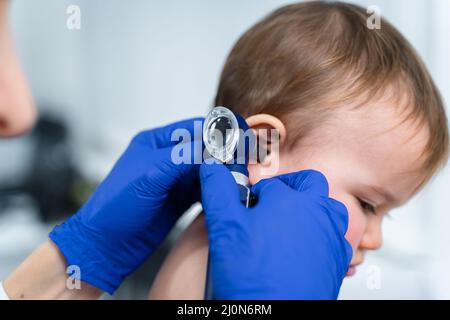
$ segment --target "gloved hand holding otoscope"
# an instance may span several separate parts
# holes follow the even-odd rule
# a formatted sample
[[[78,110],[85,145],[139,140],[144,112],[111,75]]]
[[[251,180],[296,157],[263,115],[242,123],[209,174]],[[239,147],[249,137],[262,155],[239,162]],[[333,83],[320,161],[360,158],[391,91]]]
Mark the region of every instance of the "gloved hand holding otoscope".
[[[249,174],[247,166],[250,158],[255,154],[256,148],[256,138],[246,122],[239,114],[235,114],[225,107],[219,106],[212,109],[205,119],[203,127],[203,140],[206,149],[210,156],[224,165],[230,172],[236,182],[239,189],[239,195],[241,203],[247,208],[255,204],[256,200],[254,195],[251,191],[251,186],[249,180]],[[209,260],[208,258],[208,263],[205,290],[205,299],[213,299],[214,297]]]
[[[253,196],[250,189],[248,166],[250,157],[254,157],[256,150],[256,138],[246,122],[239,114],[236,114],[224,107],[219,106],[212,109],[205,119],[203,127],[203,140],[206,149],[210,156],[226,166],[230,171],[237,183],[240,193],[241,201],[246,207],[250,207],[256,199]]]
[[[292,173],[260,181],[254,186],[250,186],[247,167],[249,159],[257,153],[256,139],[243,118],[224,107],[215,107],[206,118],[203,127],[203,138],[206,149],[210,155],[222,164],[202,164],[200,171],[203,209],[205,213],[209,242],[209,252],[205,294],[205,299],[336,299],[352,255],[352,249],[345,237],[348,221],[347,211],[344,205],[329,197],[328,183],[325,177],[317,171],[309,170]]]

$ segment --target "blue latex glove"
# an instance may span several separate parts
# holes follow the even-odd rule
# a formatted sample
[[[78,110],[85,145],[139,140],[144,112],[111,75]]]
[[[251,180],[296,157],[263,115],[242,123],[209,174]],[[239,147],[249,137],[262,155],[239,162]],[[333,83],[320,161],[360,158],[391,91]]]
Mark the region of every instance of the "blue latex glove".
[[[79,265],[81,273],[81,280],[112,294],[122,282],[126,276],[139,267],[155,250],[169,232],[180,215],[195,202],[200,200],[200,188],[198,178],[199,165],[175,164],[171,159],[172,150],[177,143],[170,140],[173,130],[184,127],[194,138],[194,120],[199,127],[200,136],[193,139],[190,143],[192,148],[202,148],[201,131],[203,119],[195,118],[137,134],[107,177],[100,185],[86,204],[73,216],[52,231],[49,236],[66,258],[68,265]],[[191,161],[196,153],[191,152]]]
[[[344,237],[347,229],[348,219],[346,206],[328,196],[328,184],[325,177],[320,173],[312,170],[302,171],[260,181],[252,188],[258,199],[258,203],[253,208],[246,208],[240,203],[238,189],[236,183],[228,170],[221,164],[202,164],[200,171],[202,202],[208,230],[210,257],[214,298],[219,299],[336,299],[350,262],[352,254],[351,246]]]

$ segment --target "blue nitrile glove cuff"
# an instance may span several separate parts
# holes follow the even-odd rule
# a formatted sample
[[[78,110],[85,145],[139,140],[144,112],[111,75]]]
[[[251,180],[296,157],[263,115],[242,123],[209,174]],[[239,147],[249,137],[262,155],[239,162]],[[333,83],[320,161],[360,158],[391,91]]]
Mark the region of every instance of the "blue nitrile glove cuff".
[[[80,280],[90,284],[112,295],[124,280],[127,274],[121,274],[121,269],[109,258],[105,258],[92,243],[98,244],[98,247],[108,247],[108,245],[100,236],[92,242],[91,237],[86,235],[85,229],[79,227],[78,216],[74,215],[62,224],[57,226],[50,232],[49,237],[58,247],[60,251],[66,260],[67,266],[78,266],[80,271]]]

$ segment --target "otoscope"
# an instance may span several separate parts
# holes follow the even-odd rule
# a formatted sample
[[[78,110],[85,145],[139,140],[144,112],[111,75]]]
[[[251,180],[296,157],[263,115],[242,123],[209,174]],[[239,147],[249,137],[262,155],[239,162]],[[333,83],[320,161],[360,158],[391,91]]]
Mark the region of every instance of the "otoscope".
[[[249,162],[249,159],[255,150],[256,144],[256,139],[245,120],[238,114],[233,112],[227,108],[219,105],[211,110],[205,119],[203,127],[203,141],[210,156],[224,164],[229,169],[239,188],[241,202],[247,207],[253,206],[257,200],[250,190],[249,174],[247,166]],[[212,291],[212,279],[210,271],[209,257],[208,262],[205,291],[205,299],[209,300],[214,299],[214,294]]]

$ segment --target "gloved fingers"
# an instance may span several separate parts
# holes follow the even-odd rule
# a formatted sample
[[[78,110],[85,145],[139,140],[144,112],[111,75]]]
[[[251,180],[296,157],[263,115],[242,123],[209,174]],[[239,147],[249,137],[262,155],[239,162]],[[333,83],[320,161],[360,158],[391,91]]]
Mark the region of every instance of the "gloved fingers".
[[[338,257],[339,268],[338,270],[340,276],[344,277],[347,271],[351,261],[353,252],[351,245],[345,237],[348,227],[348,210],[344,204],[332,198],[326,197],[321,197],[320,204],[325,210],[327,219],[331,224],[332,228],[328,229],[328,232],[334,233],[335,244],[335,248],[338,252],[336,256]]]
[[[329,187],[328,182],[326,178],[321,172],[314,170],[305,170],[301,171],[285,174],[275,177],[284,182],[286,185],[295,190],[313,195],[319,196],[328,197],[329,193]]]
[[[348,212],[346,206],[342,203],[336,200],[331,198],[324,199],[328,208],[329,214],[330,212],[329,217],[337,228],[340,234],[340,235],[344,236],[346,234],[348,227]]]
[[[206,221],[208,225],[208,230],[211,226],[211,222],[215,222],[227,218],[234,216],[241,206],[238,187],[233,177],[228,169],[222,164],[215,163],[209,164],[203,163],[200,167],[200,176],[202,204],[205,213]]]
[[[165,126],[141,132],[134,137],[133,142],[143,143],[148,145],[151,149],[158,149],[173,146],[179,143],[186,143],[195,140],[202,140],[202,133],[204,118],[200,117],[197,117],[169,124]]]
[[[278,179],[273,177],[274,178],[270,178],[261,180],[254,185],[252,187],[252,193],[257,197],[258,201],[258,203],[267,199],[272,201],[272,196],[280,196],[280,192],[276,190],[279,190],[288,187],[282,182]]]
[[[347,272],[351,262],[353,254],[353,250],[351,245],[348,240],[344,238],[344,243],[345,249],[344,249],[346,253],[346,259],[344,263],[345,263],[345,272]]]
[[[169,162],[168,164],[176,170],[183,172],[189,171],[192,169],[192,165],[197,165],[198,168],[203,162],[204,158],[203,154],[204,150],[204,145],[202,140],[195,140],[184,143],[180,143],[176,145],[163,149],[165,153],[164,156],[164,162]]]
[[[316,196],[321,196],[328,197],[329,189],[327,180],[323,174],[314,170],[305,170],[301,171],[285,174],[271,178],[262,180],[252,187],[253,192],[261,202],[265,199],[272,200],[273,197],[279,197],[289,190],[286,189],[292,189],[299,192],[310,194]]]
[[[188,190],[185,188],[194,188],[195,182],[199,188],[198,181],[200,164],[202,158],[196,154],[198,150],[202,150],[202,141],[192,141],[192,142],[158,150],[155,154],[153,163],[149,163],[144,177],[147,193],[157,194],[159,196],[166,196],[176,188],[177,192],[183,192],[177,198],[182,199],[188,194],[192,194],[192,190]],[[191,204],[199,200],[193,198]]]
[[[199,175],[199,171],[200,165],[195,165],[191,172],[184,174],[182,178],[177,182],[169,192],[169,197],[168,201],[172,202],[172,207],[176,209],[176,213],[177,212],[183,213],[185,211],[193,204],[201,201],[200,182]]]

